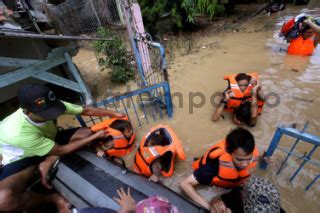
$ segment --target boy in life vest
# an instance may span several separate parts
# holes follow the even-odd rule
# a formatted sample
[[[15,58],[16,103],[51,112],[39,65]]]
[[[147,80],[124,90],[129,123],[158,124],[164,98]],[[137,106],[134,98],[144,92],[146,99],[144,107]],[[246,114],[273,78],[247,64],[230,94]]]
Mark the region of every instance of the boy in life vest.
[[[195,187],[200,184],[204,185],[215,186],[217,192],[225,189],[231,189],[241,185],[248,181],[252,172],[256,166],[259,159],[258,151],[256,147],[253,135],[245,129],[239,127],[233,130],[227,135],[226,139],[220,141],[214,145],[199,159],[194,162],[193,165],[194,172],[180,183],[180,187],[185,194],[193,200],[205,208],[211,210],[210,203],[196,192]]]
[[[132,150],[134,142],[135,136],[132,125],[127,118],[111,118],[113,119],[108,119],[91,127],[92,132],[96,132],[101,130],[105,130],[107,137],[103,140],[98,140],[94,145],[95,149],[97,153],[97,156],[102,157],[121,157],[126,155]]]
[[[182,145],[180,141],[176,135],[170,127],[165,125],[160,124],[150,130],[142,139],[140,146],[135,156],[134,163],[134,171],[144,176],[149,178],[149,180],[156,182],[160,181],[160,176],[169,177],[173,175],[174,169],[174,163],[176,155],[182,160],[185,160],[186,158]]]
[[[262,92],[261,87],[258,81],[258,73],[251,73],[247,74],[243,73],[233,74],[224,77],[225,80],[228,80],[228,87],[224,92],[221,100],[212,116],[212,120],[215,122],[219,120],[222,116],[222,112],[225,111],[229,112],[233,114],[233,119],[234,123],[240,125],[245,124],[251,127],[255,125],[257,121],[257,117],[261,114],[264,103],[263,93]]]

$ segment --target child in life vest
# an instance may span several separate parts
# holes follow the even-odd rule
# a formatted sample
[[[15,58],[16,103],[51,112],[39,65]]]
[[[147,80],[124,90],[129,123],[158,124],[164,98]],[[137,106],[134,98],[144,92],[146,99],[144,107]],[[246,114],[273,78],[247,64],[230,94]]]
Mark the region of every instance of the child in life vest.
[[[173,176],[174,170],[174,165],[176,155],[180,159],[185,161],[186,157],[182,145],[179,139],[174,132],[169,126],[160,124],[150,129],[150,131],[143,137],[134,159],[134,171],[148,178],[152,181],[158,182],[160,176],[169,177]]]
[[[164,168],[164,161],[165,161],[164,157],[160,157],[152,162],[151,167],[152,173],[153,173],[149,178],[149,180],[156,182],[158,182],[160,179],[161,173]],[[165,137],[161,132],[160,130],[150,137],[150,139],[148,145],[149,147],[161,145],[166,144],[168,144],[168,140]]]
[[[101,141],[100,139],[99,142],[95,144],[95,150],[97,154],[97,156],[101,157],[112,156],[119,157],[124,155],[128,152],[125,150],[129,150],[131,148],[132,142],[130,144],[130,141],[134,140],[134,135],[133,128],[130,122],[126,120],[122,119],[117,119],[112,122],[109,127],[114,130],[119,130],[122,134],[122,139],[120,140],[124,140],[128,141],[128,143],[127,147],[123,147],[123,149],[119,149],[121,148],[115,146],[115,140],[118,140],[120,136],[115,136],[109,132],[108,128],[106,131],[109,136],[107,136],[105,140]]]
[[[264,97],[262,92],[261,87],[258,81],[258,73],[241,73],[237,74],[232,74],[224,77],[224,79],[228,81],[228,88],[224,91],[223,96],[215,111],[212,116],[212,120],[215,122],[219,120],[225,110],[226,111],[232,113],[234,123],[239,125],[244,124],[249,126],[253,126],[256,124],[258,115],[261,114],[264,103]]]

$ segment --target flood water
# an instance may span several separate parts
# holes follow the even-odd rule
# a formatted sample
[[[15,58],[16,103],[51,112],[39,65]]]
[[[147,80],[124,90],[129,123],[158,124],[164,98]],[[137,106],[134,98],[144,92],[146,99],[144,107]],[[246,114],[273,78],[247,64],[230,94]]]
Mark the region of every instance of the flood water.
[[[178,93],[183,95],[181,100],[177,95],[172,98],[175,106],[173,118],[161,121],[161,123],[169,124],[176,132],[182,141],[187,155],[187,160],[176,164],[174,177],[164,180],[165,184],[178,191],[178,185],[183,178],[191,174],[191,166],[193,158],[201,156],[209,147],[219,140],[224,138],[229,131],[235,126],[228,115],[215,124],[210,120],[214,109],[209,99],[217,92],[223,91],[227,85],[222,76],[232,73],[247,72],[258,72],[260,76],[260,82],[265,93],[274,93],[268,105],[264,108],[256,126],[252,128],[248,128],[253,134],[260,152],[266,150],[278,125],[290,125],[294,123],[301,129],[306,121],[310,123],[307,132],[319,135],[320,119],[319,121],[320,111],[318,107],[320,100],[320,44],[312,57],[289,56],[285,51],[288,46],[284,40],[278,37],[278,33],[283,21],[302,12],[308,12],[315,16],[320,17],[320,0],[314,0],[305,6],[297,6],[289,5],[286,10],[270,16],[260,15],[252,20],[242,21],[235,31],[217,33],[195,34],[187,39],[192,41],[191,52],[185,37],[177,37],[169,38],[171,55],[169,67],[171,90],[173,95]],[[304,189],[315,176],[319,174],[320,169],[308,165],[291,184],[288,179],[301,161],[297,161],[294,157],[290,160],[287,167],[280,175],[276,176],[276,172],[285,155],[280,150],[274,155],[275,161],[266,171],[257,171],[257,175],[263,176],[269,179],[280,189],[283,208],[288,212],[319,212],[320,202],[320,181],[305,193]],[[138,130],[137,147],[141,137],[153,123]],[[302,153],[310,151],[310,146],[302,143],[297,147]],[[287,147],[293,143],[294,139],[283,138],[281,145]],[[210,199],[210,191],[209,187],[200,189],[201,193],[205,195]],[[319,151],[314,155],[319,159],[320,155]],[[100,77],[96,77],[95,81],[104,79]],[[80,52],[76,58],[85,52]]]

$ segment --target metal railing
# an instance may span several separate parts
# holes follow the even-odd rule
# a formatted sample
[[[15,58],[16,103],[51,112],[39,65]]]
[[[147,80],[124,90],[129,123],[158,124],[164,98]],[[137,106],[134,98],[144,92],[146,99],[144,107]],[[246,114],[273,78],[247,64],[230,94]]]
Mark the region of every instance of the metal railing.
[[[109,97],[97,103],[96,102],[96,106],[104,109],[113,110],[117,112],[125,113],[134,127],[138,128],[144,125],[142,124],[148,124],[151,120],[156,121],[163,118],[167,115],[169,118],[172,117],[173,112],[172,103],[169,84],[165,82],[160,83],[145,87],[140,89],[125,93],[121,95],[113,97]],[[83,126],[91,126],[102,121],[102,120],[106,118],[100,117],[84,116],[86,117],[77,116],[79,123]]]
[[[277,176],[281,173],[287,164],[288,161],[291,156],[294,156],[298,158],[298,160],[302,160],[302,162],[289,179],[291,183],[304,168],[307,163],[312,164],[320,168],[320,161],[315,159],[314,160],[314,155],[317,149],[320,145],[320,137],[305,132],[307,128],[309,123],[307,122],[304,126],[304,128],[300,131],[294,128],[290,127],[281,127],[283,126],[278,127],[274,135],[266,153],[264,156],[269,157],[273,155],[276,149],[278,149],[288,154],[287,155],[284,160],[281,164],[277,172]],[[290,149],[283,147],[279,146],[280,141],[283,135],[285,135],[296,139]],[[298,143],[307,143],[312,146],[311,150],[302,154],[297,151],[296,150]],[[310,189],[313,184],[320,178],[320,175],[317,175],[308,185],[305,189],[306,191]],[[266,162],[263,161],[260,165],[260,168],[265,169],[267,166]]]

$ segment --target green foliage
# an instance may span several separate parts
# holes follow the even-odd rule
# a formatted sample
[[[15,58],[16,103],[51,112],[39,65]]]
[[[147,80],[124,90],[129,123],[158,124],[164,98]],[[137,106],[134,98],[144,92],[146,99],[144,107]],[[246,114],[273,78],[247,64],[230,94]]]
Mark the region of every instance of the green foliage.
[[[126,47],[119,36],[115,35],[107,29],[103,28],[98,29],[98,34],[102,37],[110,37],[114,39],[111,41],[102,41],[104,40],[95,41],[93,44],[94,49],[95,49],[99,64],[103,69],[108,68],[112,69],[110,72],[111,76],[111,81],[117,83],[125,83],[134,78],[134,72],[130,64],[130,58],[127,53]]]
[[[216,15],[218,13],[222,13],[224,12],[224,8],[223,5],[218,4],[218,0],[197,0],[196,7],[196,11],[199,13],[205,14],[209,16],[210,20],[212,20],[215,14]]]
[[[224,13],[224,5],[219,4],[219,0],[156,0],[152,1],[148,0],[138,0],[142,11],[143,18],[145,25],[149,32],[154,33],[156,24],[161,18],[165,16],[169,16],[171,20],[178,29],[184,28],[191,24],[195,24],[195,15],[200,13],[207,15],[212,20],[215,15]]]

